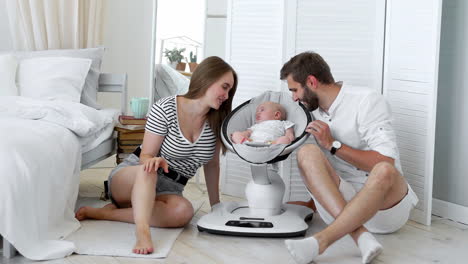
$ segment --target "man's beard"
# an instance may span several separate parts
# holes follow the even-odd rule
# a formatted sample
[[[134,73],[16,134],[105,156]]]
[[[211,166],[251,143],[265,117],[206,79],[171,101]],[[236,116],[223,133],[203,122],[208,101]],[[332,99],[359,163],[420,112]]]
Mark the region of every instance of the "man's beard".
[[[313,111],[317,109],[319,105],[318,100],[317,94],[313,92],[306,86],[302,88],[304,89],[303,99],[301,101],[303,102],[308,111]]]

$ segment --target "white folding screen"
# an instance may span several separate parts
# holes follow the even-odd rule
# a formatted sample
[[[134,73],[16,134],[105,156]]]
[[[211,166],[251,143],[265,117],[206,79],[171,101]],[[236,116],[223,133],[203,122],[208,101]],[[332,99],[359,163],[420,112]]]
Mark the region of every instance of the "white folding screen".
[[[315,51],[322,55],[330,66],[336,81],[343,81],[347,84],[366,87],[382,92],[382,80],[385,20],[385,0],[357,0],[353,1],[339,0],[319,1],[297,0],[295,1],[287,1],[286,12],[286,20],[287,35],[283,60],[287,61],[292,56],[304,51]],[[295,151],[283,162],[282,171],[282,176],[286,184],[286,195],[285,200],[308,200],[310,197],[303,183],[297,164]],[[311,137],[307,143],[314,142]]]
[[[441,0],[413,0],[409,1],[397,0],[357,0],[353,1],[337,0],[322,1],[302,0],[230,0],[228,10],[227,43],[226,58],[239,73],[239,86],[235,101],[235,106],[266,90],[276,90],[287,89],[286,84],[279,82],[279,71],[283,63],[296,54],[306,50],[312,50],[321,54],[330,65],[336,80],[341,80],[348,84],[368,87],[384,93],[392,107],[404,174],[420,199],[412,219],[425,224],[430,224],[436,107],[441,8]],[[243,196],[244,186],[251,179],[249,165],[241,160],[234,154],[230,153],[223,158],[222,173],[223,192],[232,195]],[[309,198],[300,176],[294,152],[281,166],[280,173],[286,184],[285,200],[304,200]]]
[[[282,63],[283,16],[284,0],[230,0],[228,4],[227,21],[226,59],[238,73],[239,81],[236,94],[233,103],[233,108],[247,100],[268,90],[279,91],[281,87],[281,82],[279,78],[279,73]],[[246,183],[251,179],[250,172],[250,166],[236,155],[230,152],[222,158],[221,173],[222,192],[227,194],[239,196],[243,196]]]
[[[296,4],[296,8],[289,8],[296,14],[288,16],[288,23],[294,24],[296,35],[294,39],[296,43],[288,43],[294,54],[311,50],[319,53],[328,62],[336,81],[340,80],[350,85],[368,87],[381,92],[382,82],[382,74],[385,15],[385,0],[329,0],[325,1],[298,0],[287,2],[291,5]]]
[[[429,225],[431,217],[435,136],[439,51],[442,0],[392,0],[387,3],[386,41],[385,54],[384,85],[384,94],[391,105],[393,112],[394,120],[399,146],[403,172],[406,178],[418,196],[420,200],[412,216],[413,220]]]

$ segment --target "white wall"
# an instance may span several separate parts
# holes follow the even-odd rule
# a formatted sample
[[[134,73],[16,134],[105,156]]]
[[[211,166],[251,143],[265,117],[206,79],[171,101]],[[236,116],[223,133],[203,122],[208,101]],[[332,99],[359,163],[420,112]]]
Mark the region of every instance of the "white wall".
[[[206,10],[205,29],[204,52],[204,57],[214,56],[218,56],[224,59],[225,57],[226,42],[227,0],[206,0]]]
[[[8,51],[13,49],[13,45],[9,28],[9,23],[6,10],[6,0],[0,0],[0,52],[3,51]]]
[[[102,72],[128,73],[128,98],[137,97],[148,97],[151,84],[150,77],[151,53],[152,23],[152,0],[129,1],[125,0],[107,0],[107,11],[104,18],[104,38],[103,43],[106,48],[106,52],[103,61]],[[98,98],[100,103],[108,107],[119,107],[120,100],[119,96],[104,94],[100,94]]]
[[[468,3],[464,0],[443,0],[443,7],[440,58],[436,134],[434,178],[434,188],[433,197],[445,201],[468,207],[468,166],[468,105],[466,101],[468,97],[468,86],[466,82],[466,77],[468,70],[468,33],[467,26]]]

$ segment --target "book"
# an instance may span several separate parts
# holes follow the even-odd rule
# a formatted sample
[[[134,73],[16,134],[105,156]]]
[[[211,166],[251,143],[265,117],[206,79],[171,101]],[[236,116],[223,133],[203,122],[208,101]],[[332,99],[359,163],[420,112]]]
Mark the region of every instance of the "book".
[[[137,147],[135,146],[134,148],[124,149],[120,148],[120,145],[117,150],[117,153],[122,154],[122,153],[125,154],[130,154],[134,152]]]
[[[132,133],[122,133],[118,132],[120,133],[118,137],[119,137],[120,140],[143,140],[144,134],[144,132]]]
[[[140,132],[144,132],[145,128],[145,125],[126,125],[118,124],[115,126],[115,130],[124,133],[129,133]]]
[[[126,146],[129,145],[137,146],[142,144],[142,140],[118,140],[118,145]]]
[[[141,145],[119,145],[118,148],[120,150],[127,151],[129,150],[133,152],[136,148],[140,146]]]
[[[119,118],[119,120],[120,124],[125,125],[145,125],[146,123],[147,118],[136,118],[133,116],[124,115],[120,115]]]

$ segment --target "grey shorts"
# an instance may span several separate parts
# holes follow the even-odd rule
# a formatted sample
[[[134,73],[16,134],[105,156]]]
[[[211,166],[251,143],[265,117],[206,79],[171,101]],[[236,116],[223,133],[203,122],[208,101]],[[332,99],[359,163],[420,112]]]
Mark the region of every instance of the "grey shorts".
[[[182,196],[183,191],[185,186],[175,181],[161,173],[158,173],[158,178],[157,183],[155,188],[157,195],[168,194],[173,194]],[[113,203],[117,205],[112,197],[111,188],[112,177],[121,169],[130,166],[135,166],[139,165],[139,157],[133,154],[132,154],[126,158],[112,170],[108,178],[108,195]]]

